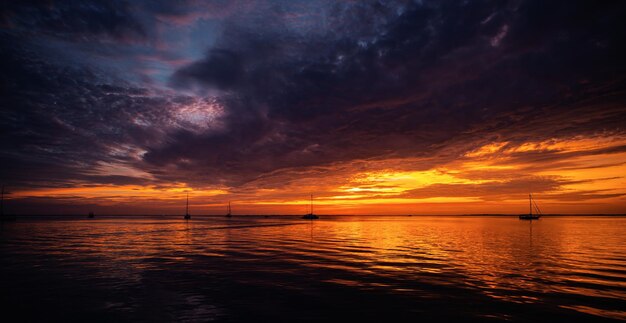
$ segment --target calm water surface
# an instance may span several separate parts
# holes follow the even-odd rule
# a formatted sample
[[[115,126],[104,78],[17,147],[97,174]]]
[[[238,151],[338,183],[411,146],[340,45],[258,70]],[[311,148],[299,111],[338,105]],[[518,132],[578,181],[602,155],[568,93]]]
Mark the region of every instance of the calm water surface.
[[[176,217],[25,218],[12,223],[3,223],[0,232],[0,277],[4,318],[17,315],[19,321],[325,321],[332,319],[371,321],[406,321],[444,319],[487,321],[551,321],[557,319],[596,321],[626,320],[626,217],[547,217],[531,223],[508,217],[328,217],[313,222],[294,218],[230,218],[196,217],[188,222]]]

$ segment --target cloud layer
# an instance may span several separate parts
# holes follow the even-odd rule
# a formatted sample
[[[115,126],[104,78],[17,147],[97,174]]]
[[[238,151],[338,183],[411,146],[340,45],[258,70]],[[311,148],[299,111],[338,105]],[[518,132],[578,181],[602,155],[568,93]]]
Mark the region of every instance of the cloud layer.
[[[446,183],[439,176],[427,185],[414,184],[383,194],[373,191],[347,200],[468,197],[485,201],[510,199],[534,187],[557,201],[609,199],[619,208],[624,205],[623,192],[613,188],[586,190],[580,185],[616,176],[585,177],[582,170],[621,166],[600,166],[599,158],[617,159],[611,165],[623,162],[626,116],[625,5],[619,2],[592,3],[583,1],[431,2],[240,1],[205,4],[192,1],[170,1],[35,3],[6,5],[0,15],[1,106],[1,180],[17,192],[31,189],[118,185],[165,188],[181,185],[200,191],[220,190],[243,199],[262,196],[279,204],[311,191],[331,199],[367,173],[410,174],[452,168],[458,182]],[[555,141],[571,145],[547,148],[524,146],[532,143],[547,145]],[[597,149],[575,146],[583,137],[596,143]],[[579,175],[564,175],[568,167],[576,169]],[[496,167],[509,167],[507,176]]]

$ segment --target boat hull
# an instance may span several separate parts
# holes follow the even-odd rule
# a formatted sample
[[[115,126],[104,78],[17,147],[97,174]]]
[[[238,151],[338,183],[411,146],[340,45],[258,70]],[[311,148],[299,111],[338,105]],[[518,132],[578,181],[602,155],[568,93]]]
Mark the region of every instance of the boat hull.
[[[313,214],[307,214],[302,217],[304,219],[319,219],[319,217],[317,215]]]
[[[531,215],[525,214],[527,215],[519,215],[519,219],[522,220],[536,220],[540,218],[540,216],[538,215]]]

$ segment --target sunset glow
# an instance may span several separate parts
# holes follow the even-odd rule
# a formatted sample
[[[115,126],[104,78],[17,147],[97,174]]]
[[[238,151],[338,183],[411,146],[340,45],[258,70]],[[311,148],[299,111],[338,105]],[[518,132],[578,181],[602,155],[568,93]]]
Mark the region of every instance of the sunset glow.
[[[0,282],[5,321],[34,322],[410,322],[586,322],[626,320],[626,1],[558,0],[73,0],[6,1],[0,7]]]
[[[473,149],[450,161],[442,162],[426,170],[419,170],[423,160],[413,158],[381,160],[371,162],[377,167],[364,172],[358,170],[362,162],[340,164],[320,170],[302,168],[285,170],[279,177],[288,179],[280,184],[283,188],[266,189],[273,182],[271,177],[266,180],[258,179],[237,187],[207,185],[194,187],[181,182],[164,185],[101,185],[79,182],[67,187],[14,190],[9,199],[50,199],[79,204],[83,203],[96,205],[111,213],[140,212],[157,212],[151,205],[158,203],[164,214],[180,212],[186,193],[190,194],[192,209],[198,214],[221,214],[227,201],[234,201],[237,211],[243,214],[253,214],[259,211],[268,214],[297,214],[305,212],[309,203],[308,194],[314,194],[316,211],[331,214],[448,214],[487,213],[495,209],[503,213],[525,212],[527,191],[534,193],[541,202],[546,213],[620,212],[625,206],[626,182],[622,174],[626,174],[626,152],[604,152],[618,149],[626,145],[626,138],[619,136],[583,137],[514,144],[507,142],[489,143]],[[149,181],[152,176],[130,166],[116,166],[100,164],[93,170],[101,175],[122,175]],[[432,164],[432,158],[426,162]]]
[[[312,195],[319,214],[419,214],[524,213],[528,194],[532,192],[546,213],[626,213],[626,147],[622,39],[606,24],[592,24],[581,29],[568,20],[547,20],[539,33],[529,21],[542,21],[541,10],[528,3],[505,5],[457,4],[447,9],[436,3],[391,2],[383,4],[313,1],[299,3],[235,1],[223,5],[204,3],[111,5],[99,4],[77,8],[64,4],[38,7],[8,6],[2,16],[3,66],[2,184],[6,187],[6,209],[18,214],[84,213],[91,211],[101,214],[181,214],[188,193],[193,214],[223,214],[229,200],[238,214],[303,214]],[[456,25],[456,9],[468,19]]]

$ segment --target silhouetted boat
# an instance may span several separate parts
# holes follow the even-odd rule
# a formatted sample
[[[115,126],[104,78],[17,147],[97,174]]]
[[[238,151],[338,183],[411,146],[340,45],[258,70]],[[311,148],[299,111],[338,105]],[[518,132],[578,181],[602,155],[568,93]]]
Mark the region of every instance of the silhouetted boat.
[[[4,212],[3,205],[4,199],[3,201],[4,195],[4,186],[1,187],[0,200],[0,221],[14,221],[16,220],[16,216],[5,215]]]
[[[529,194],[529,212],[530,213],[526,214],[519,215],[519,219],[524,220],[530,220],[539,219],[541,215],[541,212],[537,205],[534,201],[532,197],[532,194]],[[533,213],[533,208],[535,211],[534,215]]]
[[[89,218],[94,218],[95,216],[94,212],[89,212],[88,217]]]
[[[313,202],[312,195],[311,195],[310,212],[302,217],[304,219],[308,219],[312,220],[314,219],[318,219],[319,217],[313,213]]]
[[[229,200],[227,211],[227,214],[224,216],[229,218],[232,217],[231,210],[231,204]]]
[[[191,215],[189,213],[189,205],[188,198],[188,194],[187,192],[186,207],[186,211],[184,216],[185,217],[183,218],[187,220],[191,218]]]

